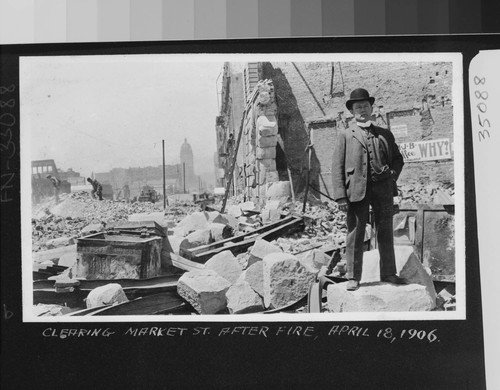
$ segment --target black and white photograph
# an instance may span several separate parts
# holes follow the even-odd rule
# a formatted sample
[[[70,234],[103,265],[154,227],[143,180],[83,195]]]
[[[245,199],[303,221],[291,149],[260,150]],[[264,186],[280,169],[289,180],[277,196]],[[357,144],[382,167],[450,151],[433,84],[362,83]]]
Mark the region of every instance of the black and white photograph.
[[[458,53],[331,53],[315,54],[138,54],[21,56],[19,60],[23,322],[178,321],[239,321],[466,320],[463,89],[462,55]]]

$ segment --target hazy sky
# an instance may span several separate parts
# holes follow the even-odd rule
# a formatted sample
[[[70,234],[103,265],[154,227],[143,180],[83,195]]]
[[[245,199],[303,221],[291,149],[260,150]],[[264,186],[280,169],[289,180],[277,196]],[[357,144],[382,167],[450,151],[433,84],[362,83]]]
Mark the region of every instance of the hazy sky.
[[[216,149],[215,118],[218,114],[218,87],[216,83],[224,64],[219,60],[199,62],[197,56],[147,55],[121,55],[117,56],[74,56],[21,58],[20,80],[21,106],[21,134],[32,160],[45,159],[54,159],[58,168],[65,170],[72,168],[83,176],[87,176],[94,172],[104,172],[116,167],[158,166],[162,164],[162,140],[165,140],[166,164],[179,163],[181,145],[186,137],[192,148],[196,174],[213,172],[213,156]]]

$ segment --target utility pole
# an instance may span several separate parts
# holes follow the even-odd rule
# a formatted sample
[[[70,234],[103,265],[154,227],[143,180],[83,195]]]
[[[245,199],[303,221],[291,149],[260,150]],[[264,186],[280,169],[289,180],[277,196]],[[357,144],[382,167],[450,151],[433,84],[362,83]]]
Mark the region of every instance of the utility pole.
[[[166,209],[166,205],[168,205],[168,200],[166,195],[166,191],[165,166],[165,142],[166,141],[162,140],[162,145],[163,165],[163,206],[164,210]]]

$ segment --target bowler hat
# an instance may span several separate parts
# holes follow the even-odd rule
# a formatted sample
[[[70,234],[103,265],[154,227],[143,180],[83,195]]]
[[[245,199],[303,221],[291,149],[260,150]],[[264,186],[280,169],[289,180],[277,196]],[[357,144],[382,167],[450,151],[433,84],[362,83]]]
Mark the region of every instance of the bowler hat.
[[[361,101],[369,101],[371,105],[373,105],[375,100],[375,98],[369,96],[369,92],[365,89],[361,88],[356,88],[358,89],[353,90],[350,95],[350,99],[346,102],[346,106],[348,110],[351,110],[352,108],[353,103]]]

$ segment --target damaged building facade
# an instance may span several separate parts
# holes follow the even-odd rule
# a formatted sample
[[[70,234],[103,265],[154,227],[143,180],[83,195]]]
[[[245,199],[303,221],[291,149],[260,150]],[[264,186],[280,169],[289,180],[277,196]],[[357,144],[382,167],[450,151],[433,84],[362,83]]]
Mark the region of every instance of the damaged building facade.
[[[435,279],[455,280],[454,188],[453,113],[452,94],[453,78],[451,62],[264,62],[242,64],[226,63],[222,89],[223,99],[216,127],[218,148],[223,151],[232,132],[235,141],[229,144],[235,151],[219,159],[226,185],[231,174],[230,194],[263,206],[269,198],[295,197],[299,200],[314,198],[323,202],[331,200],[333,192],[332,173],[333,150],[337,135],[354,125],[353,117],[345,105],[352,90],[363,86],[375,99],[372,123],[391,130],[405,160],[405,165],[398,181],[399,195],[395,200],[402,209],[412,210],[395,214],[394,225],[403,229],[395,232],[396,245],[413,245],[421,262],[432,271]]]
[[[337,134],[352,125],[352,114],[344,107],[351,90],[360,87],[365,88],[376,98],[372,121],[379,126],[389,128],[395,136],[406,162],[400,181],[431,170],[443,181],[453,184],[453,111],[451,95],[452,79],[452,63],[440,62],[265,62],[241,64],[226,63],[223,75],[220,110],[216,123],[219,187],[227,183],[229,175],[233,175],[231,194],[243,194],[246,198],[257,202],[265,200],[266,192],[273,183],[288,180],[294,193],[303,192],[309,180],[311,193],[324,200],[331,196],[333,191],[331,173],[333,145]],[[236,164],[231,174],[233,159]]]

